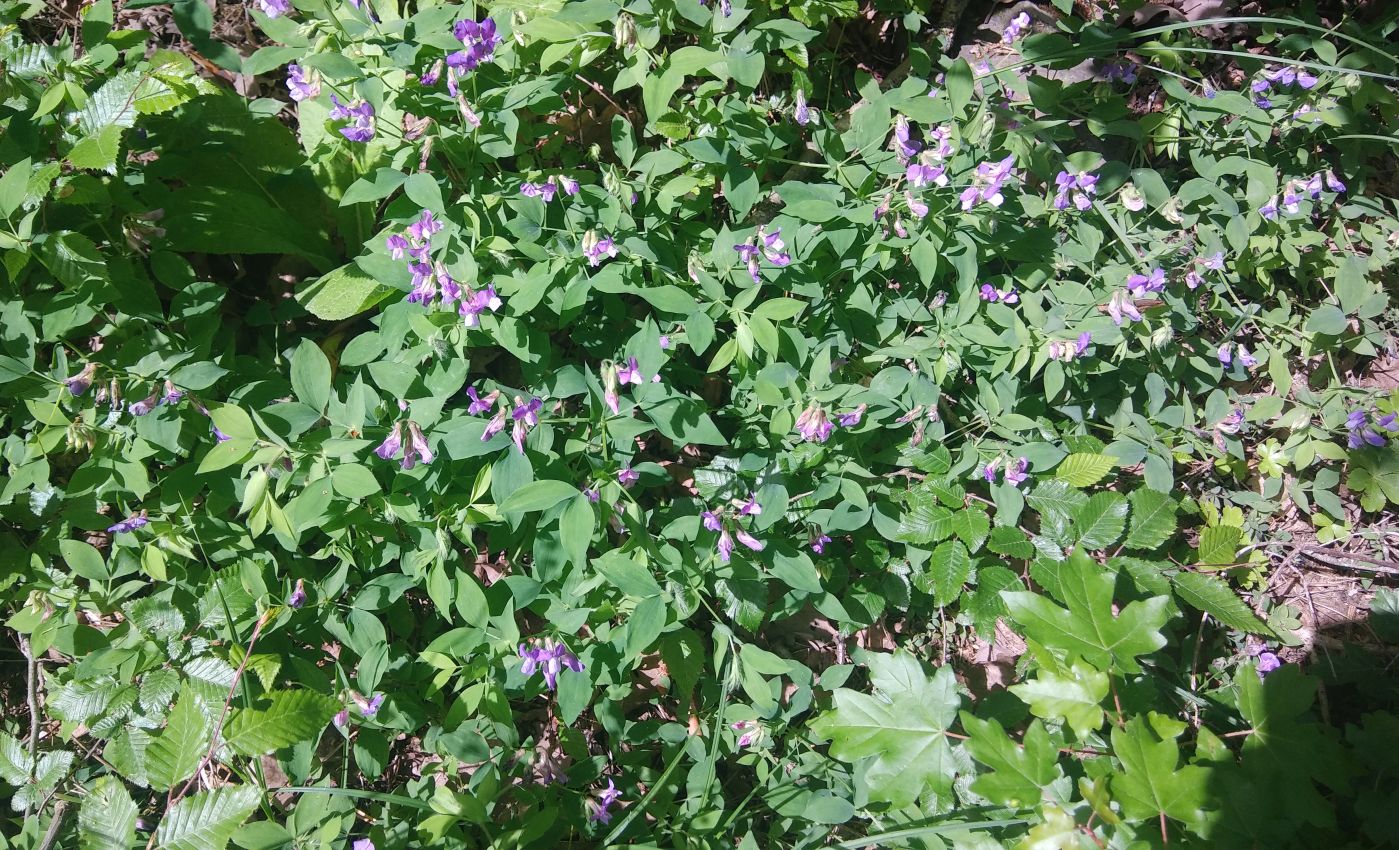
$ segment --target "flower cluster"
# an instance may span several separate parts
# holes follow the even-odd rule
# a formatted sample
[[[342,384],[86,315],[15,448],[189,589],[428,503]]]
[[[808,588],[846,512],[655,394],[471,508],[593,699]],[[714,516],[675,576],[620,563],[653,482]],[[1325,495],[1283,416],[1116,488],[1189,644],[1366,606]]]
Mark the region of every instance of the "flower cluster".
[[[292,11],[291,3],[287,0],[258,0],[258,6],[261,12],[269,18],[275,19]]]
[[[488,441],[505,428],[507,414],[512,421],[512,440],[520,454],[524,454],[524,441],[530,429],[539,424],[538,413],[542,408],[543,401],[535,396],[526,401],[519,396],[515,396],[513,408],[498,391],[493,391],[483,399],[477,396],[474,387],[468,391],[473,401],[467,411],[473,415],[488,411],[492,403],[498,402],[497,412],[487,424],[481,437],[482,441]]]
[[[431,211],[424,209],[417,220],[402,234],[392,234],[386,238],[386,246],[392,258],[398,260],[408,255],[412,289],[405,300],[431,308],[436,300],[441,307],[449,309],[455,304],[465,326],[471,328],[480,326],[480,313],[499,310],[503,303],[492,285],[478,290],[463,286],[455,281],[440,262],[431,262],[432,236],[443,229],[442,223],[435,218]]]
[[[621,791],[616,788],[612,779],[608,777],[607,788],[600,791],[596,801],[589,804],[592,811],[590,821],[606,824],[610,822],[612,815],[610,808],[619,801],[622,795]]]
[[[1384,447],[1387,443],[1386,433],[1399,432],[1399,414],[1392,413],[1377,417],[1372,424],[1369,411],[1356,409],[1347,416],[1346,425],[1348,432],[1347,446],[1351,449],[1357,449],[1367,444],[1376,447]]]
[[[450,96],[456,99],[460,93],[458,80],[473,71],[483,63],[492,59],[496,48],[501,42],[494,20],[487,17],[484,21],[464,20],[456,22],[453,27],[453,36],[463,44],[463,48],[450,54],[443,60],[438,60],[429,71],[421,75],[420,84],[430,87],[436,85],[441,76],[443,65],[447,67],[447,89]],[[474,124],[479,123],[467,117]]]
[[[556,690],[558,674],[565,668],[578,672],[583,672],[584,664],[562,643],[551,638],[541,641],[532,639],[530,644],[520,644],[517,651],[523,660],[519,671],[526,677],[530,677],[537,671],[541,672],[548,690]]]
[[[401,453],[401,469],[412,470],[420,460],[424,464],[430,464],[436,457],[419,425],[410,419],[405,422],[396,422],[385,440],[374,451],[381,459],[389,460]],[[407,440],[403,439],[405,430],[407,431]]]
[[[597,267],[603,262],[604,258],[609,258],[617,256],[617,249],[613,239],[607,236],[599,236],[594,230],[590,229],[584,234],[581,245],[583,255],[588,261],[589,267]]]
[[[761,283],[759,274],[760,256],[766,259],[775,266],[784,267],[790,264],[792,259],[785,249],[785,244],[780,237],[780,228],[775,229],[770,233],[766,232],[765,226],[759,226],[752,240],[734,245],[735,250],[746,264],[750,276],[754,283]]]
[[[1135,300],[1127,289],[1122,289],[1114,292],[1110,299],[1106,309],[1116,325],[1121,326],[1125,320],[1140,321],[1144,318],[1135,304]]]
[[[647,382],[642,374],[636,357],[629,357],[625,364],[619,365],[609,362],[604,363],[602,373],[605,402],[614,415],[620,414],[620,404],[619,387],[628,384],[640,386]],[[660,382],[660,375],[652,376],[651,382]]]
[[[1055,179],[1057,190],[1053,203],[1055,210],[1067,210],[1071,204],[1080,211],[1087,210],[1092,204],[1092,196],[1096,194],[1098,176],[1091,172],[1081,172],[1074,174],[1067,171],[1060,171]]]
[[[1268,96],[1274,86],[1283,87],[1290,87],[1295,84],[1304,90],[1311,90],[1320,80],[1303,68],[1287,66],[1266,72],[1262,78],[1253,81],[1250,87],[1255,96],[1255,103],[1262,108],[1269,108],[1273,104]]]
[[[358,708],[361,719],[369,719],[375,717],[385,700],[385,694],[375,694],[367,698],[356,692],[350,690],[350,697],[353,705]],[[345,728],[349,722],[349,706],[345,706],[333,717],[332,722],[338,728]]]
[[[292,63],[287,66],[287,74],[286,83],[292,101],[299,102],[313,98],[319,95],[322,90],[318,79],[306,73],[305,69],[296,63]]]
[[[1208,257],[1197,257],[1190,263],[1190,267],[1184,277],[1184,282],[1192,291],[1204,283],[1204,279],[1199,269],[1215,271],[1221,271],[1224,267],[1224,253],[1220,251]]]
[[[1028,479],[1029,460],[1022,456],[1009,463],[1004,468],[1004,479],[1005,483],[1018,487]],[[995,484],[1001,464],[1001,458],[995,458],[984,466],[979,473],[988,484]]]
[[[1013,304],[1018,303],[1019,297],[1017,289],[1013,286],[1008,290],[1000,290],[988,283],[983,283],[979,290],[979,295],[982,300],[995,303],[999,302],[1007,304]]]
[[[1132,85],[1137,81],[1136,64],[1131,62],[1109,63],[1104,69],[1104,75],[1109,82],[1121,82],[1127,85]]]
[[[1002,43],[1008,45],[1020,38],[1026,28],[1030,26],[1031,20],[1027,12],[1022,11],[1010,20],[1002,34]]]
[[[1086,351],[1091,342],[1091,334],[1087,331],[1083,331],[1076,340],[1052,341],[1048,344],[1047,353],[1050,360],[1062,360],[1068,362],[1082,356]]]
[[[998,162],[987,161],[978,165],[975,172],[974,183],[963,190],[959,197],[963,211],[969,211],[979,203],[985,203],[998,208],[1004,203],[1004,197],[1001,190],[1006,181],[1015,177],[1014,164],[1014,156],[1010,155]]]
[[[520,193],[527,197],[539,197],[546,203],[552,201],[560,187],[567,196],[577,195],[581,188],[579,181],[563,175],[551,175],[541,183],[529,182],[522,183]]]
[[[366,143],[375,137],[374,121],[375,111],[371,104],[362,100],[352,106],[347,106],[341,102],[335,94],[331,94],[332,108],[329,115],[332,120],[346,120],[352,122],[347,126],[340,128],[339,132],[347,139],[354,142]]]
[[[762,726],[757,720],[742,720],[730,724],[731,730],[740,733],[734,745],[739,749],[744,749],[759,743],[765,734]]]
[[[1247,369],[1254,369],[1260,361],[1241,343],[1237,344],[1226,340],[1217,350],[1217,356],[1220,363],[1226,367],[1231,366],[1236,356],[1239,363]]]
[[[128,409],[133,416],[145,416],[162,404],[172,405],[178,403],[184,396],[184,392],[176,387],[168,378],[161,387],[154,388],[150,395],[143,399],[129,404]]]

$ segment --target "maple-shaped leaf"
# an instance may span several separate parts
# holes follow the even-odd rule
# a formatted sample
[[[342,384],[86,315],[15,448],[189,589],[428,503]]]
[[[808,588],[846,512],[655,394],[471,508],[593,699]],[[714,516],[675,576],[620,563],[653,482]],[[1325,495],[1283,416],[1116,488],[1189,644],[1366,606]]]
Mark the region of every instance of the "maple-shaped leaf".
[[[1033,721],[1025,732],[1023,745],[1017,744],[1009,738],[1000,723],[994,719],[982,720],[965,711],[961,715],[962,724],[970,736],[964,746],[975,760],[990,768],[992,772],[980,774],[971,786],[973,791],[996,803],[1015,808],[1035,805],[1042,799],[1044,788],[1062,775],[1057,763],[1058,752],[1040,721]]]
[[[1112,778],[1112,790],[1125,818],[1132,821],[1156,818],[1163,814],[1198,831],[1204,821],[1209,769],[1197,765],[1179,766],[1179,747],[1176,740],[1186,724],[1152,712],[1147,718],[1135,717],[1123,728],[1114,728],[1111,737],[1114,753],[1122,764],[1124,772]]]
[[[1064,720],[1081,739],[1100,728],[1105,717],[1100,703],[1107,697],[1110,688],[1108,676],[1080,659],[1075,659],[1071,668],[1063,668],[1050,656],[1043,659],[1035,678],[1012,686],[1008,689],[1029,705],[1032,715],[1048,720]]]
[[[871,801],[887,802],[899,809],[912,804],[927,790],[942,796],[951,792],[955,769],[954,757],[944,732],[956,717],[960,701],[952,668],[944,666],[929,678],[911,655],[902,652],[871,655],[869,662],[878,694],[870,695],[841,687],[833,693],[834,708],[816,719],[810,728],[819,739],[830,741],[830,755],[849,764],[869,758],[866,776]]]
[[[1169,597],[1160,596],[1130,603],[1115,617],[1112,608],[1114,573],[1101,567],[1081,552],[1074,552],[1058,571],[1059,594],[1068,607],[1061,607],[1042,595],[1031,592],[1003,591],[1002,595],[1013,619],[1022,626],[1026,636],[1069,657],[1079,657],[1101,670],[1112,667],[1127,673],[1141,672],[1135,657],[1153,652],[1165,645],[1166,639],[1159,631],[1168,618]]]

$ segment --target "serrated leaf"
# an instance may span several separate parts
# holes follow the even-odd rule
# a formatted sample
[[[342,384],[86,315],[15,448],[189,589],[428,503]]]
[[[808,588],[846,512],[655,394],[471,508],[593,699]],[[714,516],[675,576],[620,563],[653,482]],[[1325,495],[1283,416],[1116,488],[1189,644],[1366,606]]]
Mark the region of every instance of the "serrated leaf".
[[[952,517],[952,525],[954,533],[966,546],[968,550],[974,553],[979,550],[986,541],[990,528],[990,518],[986,511],[979,508],[968,508],[961,510],[955,511]]]
[[[1023,584],[1018,574],[1002,566],[992,565],[979,568],[975,592],[962,600],[963,611],[971,614],[974,627],[978,635],[990,641],[998,619],[1007,615],[1008,611],[1000,595],[1001,590],[1013,589],[1023,589]]]
[[[1205,768],[1191,765],[1179,766],[1179,746],[1173,737],[1159,734],[1159,728],[1167,725],[1154,722],[1149,725],[1147,719],[1139,716],[1131,719],[1125,728],[1113,728],[1112,737],[1114,755],[1122,762],[1124,772],[1113,777],[1111,782],[1114,798],[1121,804],[1124,817],[1130,821],[1151,819],[1163,814],[1173,819],[1193,824],[1201,820],[1207,788],[1208,772]],[[1153,714],[1150,718],[1154,721],[1159,717]]]
[[[1116,458],[1108,455],[1093,453],[1075,453],[1067,456],[1055,470],[1056,478],[1077,487],[1086,487],[1095,484],[1110,472],[1116,466]]]
[[[1108,696],[1110,685],[1108,676],[1081,660],[1075,660],[1069,676],[1043,666],[1032,680],[1011,686],[1009,690],[1030,706],[1031,713],[1042,719],[1066,722],[1081,739],[1101,728],[1105,715],[1100,703]]]
[[[256,788],[245,786],[227,786],[207,792],[191,795],[172,807],[161,822],[156,833],[157,847],[161,850],[223,850],[235,831],[257,806],[260,794]]]
[[[1210,615],[1226,626],[1257,634],[1271,635],[1272,631],[1248,607],[1226,583],[1215,577],[1198,573],[1182,572],[1172,577],[1172,583],[1179,598],[1191,606]]]
[[[895,532],[895,539],[901,542],[923,545],[945,539],[952,534],[952,511],[934,503],[931,497],[923,495],[914,498],[906,507],[900,518],[899,526]]]
[[[85,797],[79,810],[79,845],[82,850],[128,850],[134,842],[138,809],[124,785],[117,777],[109,775],[98,778],[90,793]]]
[[[112,76],[94,93],[90,96],[87,103],[75,116],[78,128],[83,136],[95,136],[108,126],[127,128],[133,126],[137,114],[133,102],[137,89],[145,78],[143,73],[136,71],[126,71]]]
[[[1018,744],[1010,739],[999,722],[994,719],[981,719],[966,711],[959,715],[969,737],[964,746],[973,758],[991,770],[979,773],[971,789],[995,803],[1015,808],[1034,806],[1043,797],[1045,788],[1063,774],[1057,763],[1059,753],[1040,721],[1031,722],[1024,735],[1023,744]]]
[[[891,803],[896,809],[913,804],[926,790],[941,795],[951,791],[955,765],[945,732],[956,716],[960,701],[955,678],[950,666],[942,666],[931,679],[919,669],[917,678],[905,690],[885,694],[886,700],[841,687],[833,695],[834,708],[818,717],[810,728],[819,739],[831,741],[830,755],[849,764],[870,758],[865,776],[871,800]]]
[[[997,526],[991,530],[987,545],[988,549],[995,553],[1024,560],[1032,559],[1036,553],[1035,547],[1025,533],[1019,529],[1005,526]]]
[[[1039,483],[1026,499],[1030,506],[1041,514],[1056,517],[1064,523],[1069,522],[1076,513],[1087,501],[1087,495],[1076,489],[1066,481],[1058,480],[1050,480]]]
[[[1095,563],[1083,552],[1075,551],[1058,571],[1059,591],[1068,607],[1061,607],[1049,599],[1033,592],[1001,592],[1012,618],[1022,626],[1026,636],[1047,647],[1061,651],[1067,656],[1082,658],[1100,669],[1111,667],[1131,674],[1141,671],[1135,656],[1151,653],[1165,645],[1166,639],[1159,631],[1167,619],[1168,597],[1160,596],[1128,603],[1117,616],[1113,615],[1114,574]]]
[[[192,688],[187,685],[181,691],[174,707],[169,714],[166,728],[146,748],[146,775],[152,786],[159,789],[166,789],[186,780],[192,775],[209,747],[212,723],[206,716],[201,700]]]
[[[23,744],[19,740],[4,732],[0,732],[0,779],[9,785],[16,786],[22,785],[28,781],[31,763],[29,755]]]
[[[112,170],[115,166],[120,147],[122,128],[114,125],[103,127],[97,134],[80,139],[69,152],[67,159],[75,168],[86,169]]]
[[[1130,528],[1125,544],[1128,548],[1150,550],[1160,546],[1174,534],[1176,527],[1177,502],[1169,495],[1147,488],[1140,488],[1132,492],[1128,498],[1131,504],[1131,517]]]
[[[1242,529],[1231,525],[1218,525],[1205,528],[1201,533],[1196,562],[1200,565],[1218,568],[1233,565],[1242,534]]]
[[[1129,505],[1127,499],[1115,492],[1096,493],[1076,512],[1074,520],[1079,535],[1078,546],[1090,550],[1100,550],[1112,545],[1119,539],[1125,528]]]
[[[920,591],[931,594],[936,604],[942,606],[953,604],[961,594],[963,586],[969,577],[971,569],[971,558],[966,548],[960,541],[945,541],[934,549],[924,571],[915,576],[914,583]]]
[[[332,718],[342,707],[339,701],[307,689],[272,692],[267,708],[244,708],[234,712],[224,731],[224,741],[235,751],[248,756],[263,755],[300,742],[317,738]]]

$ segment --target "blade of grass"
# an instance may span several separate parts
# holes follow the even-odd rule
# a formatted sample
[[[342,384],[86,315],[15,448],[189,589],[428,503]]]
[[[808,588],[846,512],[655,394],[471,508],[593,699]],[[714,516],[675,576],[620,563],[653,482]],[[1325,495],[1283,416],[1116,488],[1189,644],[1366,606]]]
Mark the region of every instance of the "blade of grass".
[[[421,810],[431,810],[431,804],[425,800],[420,800],[402,795],[388,793],[346,788],[315,786],[290,786],[270,789],[270,793],[322,794],[404,805]]]
[[[602,842],[603,847],[613,846],[629,826],[646,808],[650,802],[666,784],[671,776],[678,767],[687,747],[681,744],[661,775],[642,799],[635,805],[628,808],[624,817],[607,835]]]

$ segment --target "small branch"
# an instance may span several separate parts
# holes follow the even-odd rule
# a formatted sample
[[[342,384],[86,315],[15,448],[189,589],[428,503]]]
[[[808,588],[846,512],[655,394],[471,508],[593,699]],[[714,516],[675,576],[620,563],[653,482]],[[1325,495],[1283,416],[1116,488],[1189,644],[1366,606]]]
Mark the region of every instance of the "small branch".
[[[39,666],[27,636],[19,635],[19,647],[27,662],[27,679],[26,683],[27,705],[30,716],[30,731],[28,745],[28,751],[30,763],[30,784],[37,782],[36,772],[38,759],[39,721],[38,689],[39,685]],[[30,802],[27,798],[23,816],[27,820],[30,815]],[[57,821],[61,812],[56,810],[54,820]]]
[[[56,842],[63,822],[66,816],[69,803],[64,800],[59,800],[54,805],[54,812],[43,837],[35,850],[49,850]]]
[[[1253,729],[1245,729],[1222,734],[1218,737],[1225,738],[1241,737],[1253,734],[1257,730]]]

